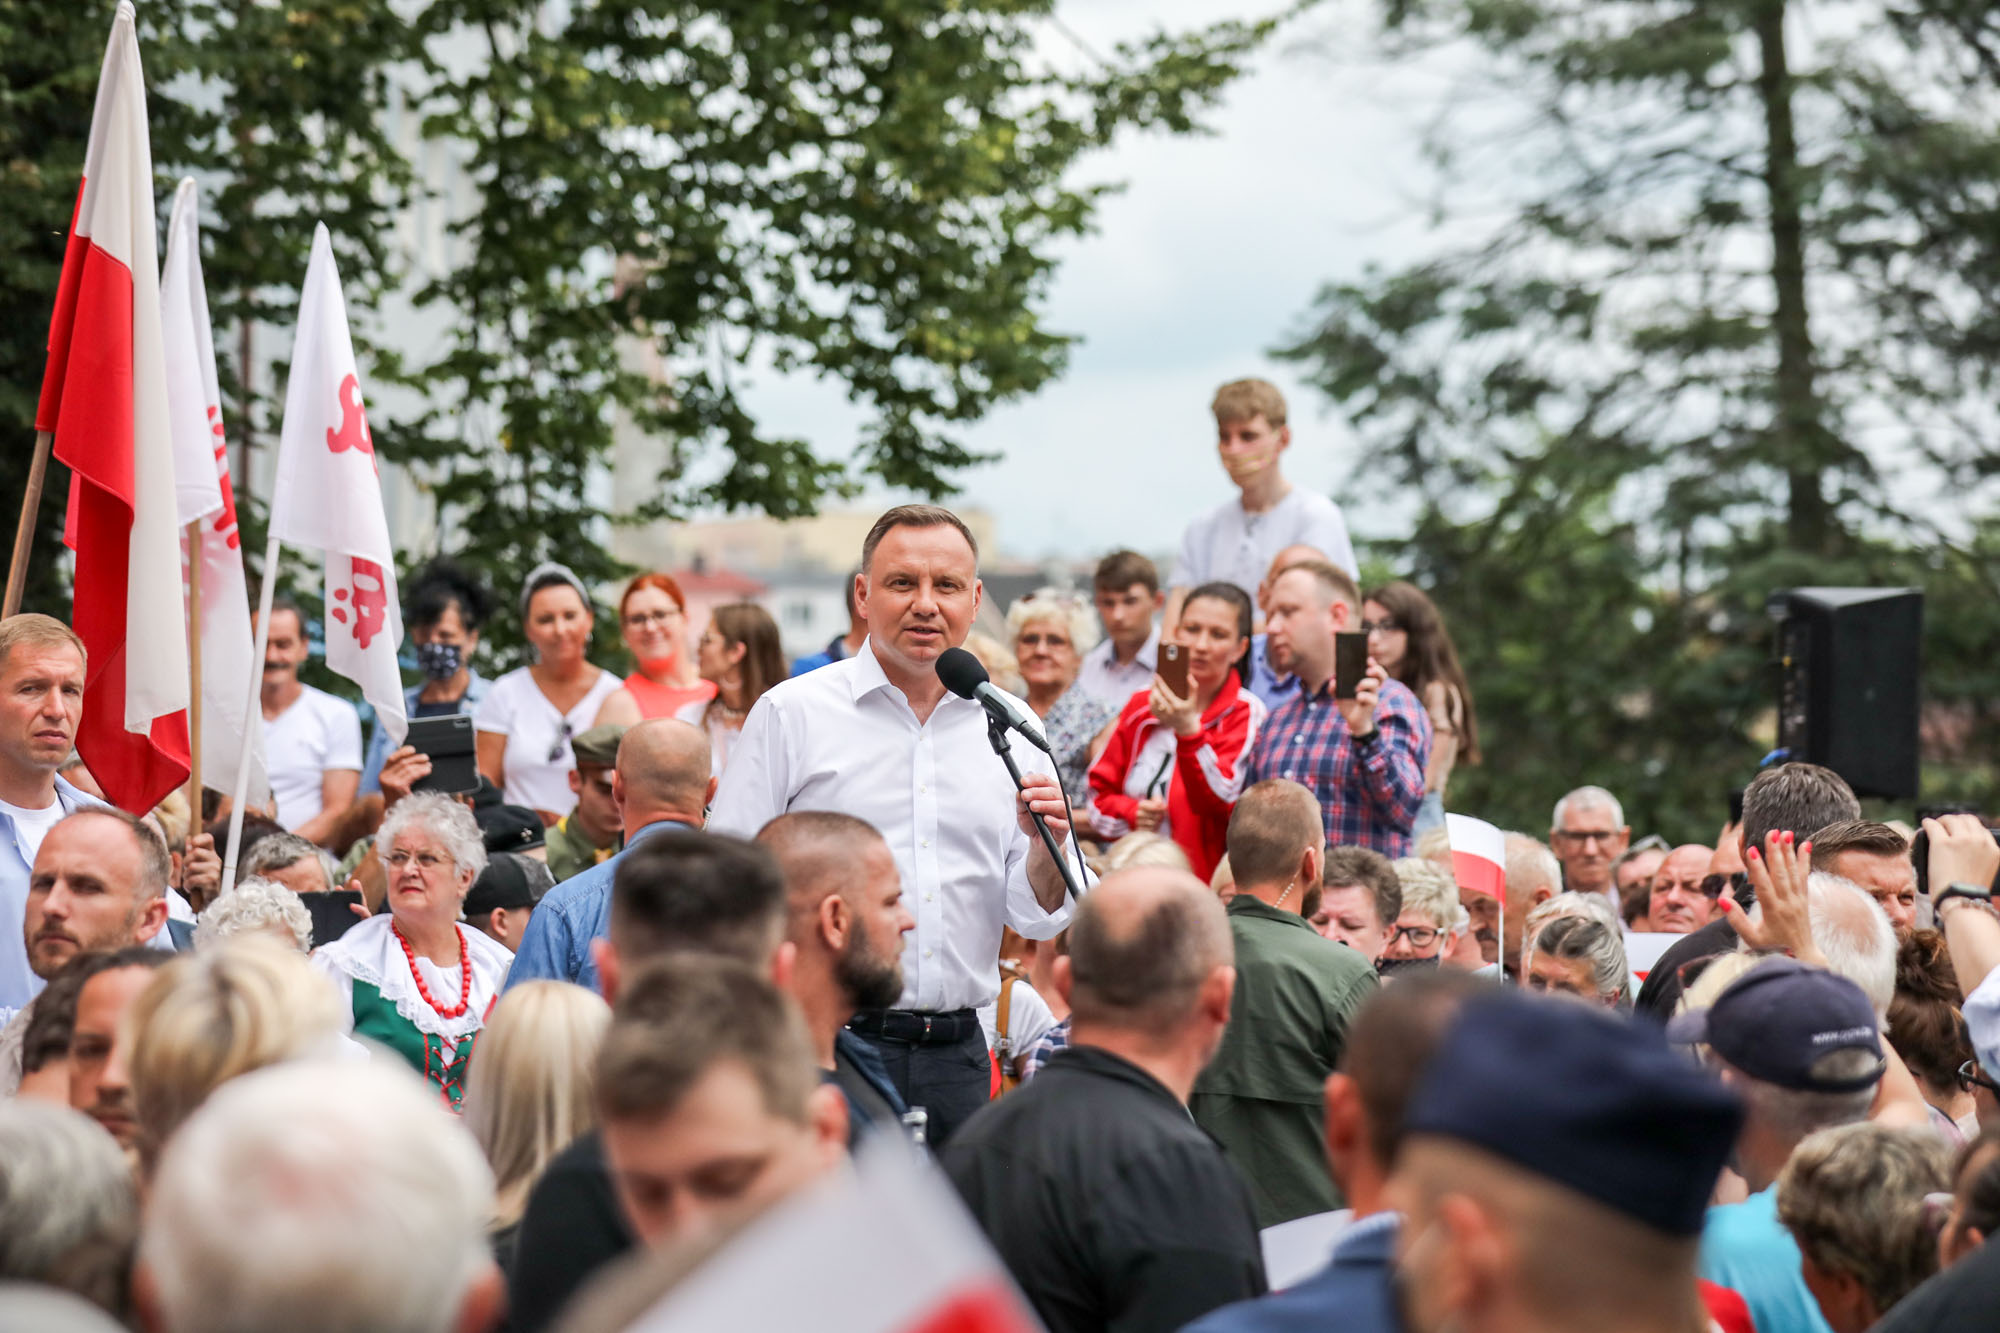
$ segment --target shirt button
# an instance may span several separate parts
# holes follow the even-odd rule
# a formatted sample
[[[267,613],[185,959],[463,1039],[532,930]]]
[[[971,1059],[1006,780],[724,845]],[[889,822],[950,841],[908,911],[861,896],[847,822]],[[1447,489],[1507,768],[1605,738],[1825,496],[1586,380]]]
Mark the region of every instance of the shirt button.
[[[1295,743],[1302,744],[1305,742],[1305,737],[1302,733],[1295,736]]]
[[[922,839],[919,845],[924,848],[928,848],[930,844],[928,839]]]
[[[928,785],[920,785],[920,794],[927,794],[928,790]]]
[[[927,959],[933,957],[933,950],[927,947],[923,954]]]
[[[934,894],[926,892],[925,899],[926,903],[934,901]]]

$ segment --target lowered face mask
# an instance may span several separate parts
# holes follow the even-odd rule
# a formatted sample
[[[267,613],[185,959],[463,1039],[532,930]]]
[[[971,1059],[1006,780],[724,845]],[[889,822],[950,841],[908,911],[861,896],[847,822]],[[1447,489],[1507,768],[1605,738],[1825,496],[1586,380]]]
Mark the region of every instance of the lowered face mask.
[[[435,680],[448,680],[459,672],[463,664],[463,654],[460,645],[431,642],[417,645],[416,656],[419,669],[429,678]]]
[[[1384,957],[1377,960],[1376,966],[1380,974],[1385,977],[1407,972],[1435,969],[1440,965],[1440,957],[1401,959]]]

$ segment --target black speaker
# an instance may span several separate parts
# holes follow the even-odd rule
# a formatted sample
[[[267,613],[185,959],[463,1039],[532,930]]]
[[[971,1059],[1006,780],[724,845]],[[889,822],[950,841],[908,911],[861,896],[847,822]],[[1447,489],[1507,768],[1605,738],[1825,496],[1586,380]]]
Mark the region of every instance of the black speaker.
[[[1914,799],[1919,785],[1919,692],[1923,594],[1916,588],[1807,588],[1782,590],[1771,597],[1768,608],[1778,623],[1776,644],[1779,667],[1778,744],[1791,759],[1821,764],[1842,776],[1859,795]]]

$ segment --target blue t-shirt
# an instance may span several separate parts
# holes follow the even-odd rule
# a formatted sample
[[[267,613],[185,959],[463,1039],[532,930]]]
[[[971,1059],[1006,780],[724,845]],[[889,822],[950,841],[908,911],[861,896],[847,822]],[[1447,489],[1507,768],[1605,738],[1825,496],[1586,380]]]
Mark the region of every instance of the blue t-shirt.
[[[1776,1186],[1772,1186],[1741,1203],[1712,1207],[1707,1214],[1700,1246],[1699,1276],[1735,1291],[1744,1298],[1758,1333],[1832,1333],[1802,1277],[1800,1250],[1776,1214]]]

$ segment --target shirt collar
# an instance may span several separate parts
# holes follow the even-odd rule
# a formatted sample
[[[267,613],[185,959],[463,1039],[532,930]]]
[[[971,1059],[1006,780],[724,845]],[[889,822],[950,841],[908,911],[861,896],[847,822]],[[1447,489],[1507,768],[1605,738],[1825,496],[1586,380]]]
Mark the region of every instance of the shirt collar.
[[[1226,909],[1228,915],[1250,915],[1302,928],[1311,931],[1313,927],[1300,914],[1272,906],[1250,894],[1240,892],[1231,898]]]
[[[867,696],[885,690],[893,690],[900,696],[903,692],[888,677],[873,650],[872,635],[851,660],[854,664],[849,676],[852,698],[857,703]],[[938,707],[947,708],[972,701],[964,700],[947,690]]]
[[[1174,1093],[1155,1077],[1132,1062],[1110,1051],[1093,1045],[1071,1043],[1052,1056],[1050,1068],[1059,1060],[1063,1068],[1131,1084],[1159,1097],[1185,1113],[1186,1107]]]

